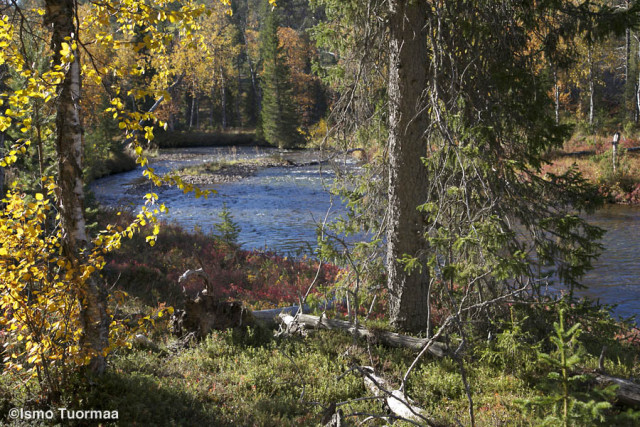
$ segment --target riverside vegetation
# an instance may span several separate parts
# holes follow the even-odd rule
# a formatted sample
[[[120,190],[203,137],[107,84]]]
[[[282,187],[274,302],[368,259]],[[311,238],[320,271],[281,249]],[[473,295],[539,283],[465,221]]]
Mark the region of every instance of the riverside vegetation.
[[[634,150],[640,144],[632,130],[628,135],[623,134],[619,146],[616,161],[616,171],[613,167],[612,147],[611,143],[614,131],[607,135],[593,135],[577,133],[568,141],[564,144],[562,152],[557,151],[550,154],[550,164],[543,167],[543,172],[562,173],[572,168],[578,170],[597,190],[607,203],[630,204],[640,204],[640,153]]]
[[[354,340],[350,334],[333,331],[320,331],[306,338],[276,337],[267,328],[244,328],[215,332],[201,342],[184,347],[167,330],[167,316],[157,317],[147,333],[156,345],[153,349],[135,344],[114,351],[108,373],[88,385],[81,374],[73,374],[60,391],[56,404],[79,409],[119,410],[119,421],[112,425],[194,425],[200,423],[223,425],[318,425],[327,409],[334,403],[343,411],[347,424],[369,414],[385,418],[382,402],[368,394],[361,377],[352,372],[353,366],[370,365],[396,385],[415,357],[413,350],[388,348],[375,341]],[[486,334],[471,336],[471,351],[466,354],[467,380],[471,385],[478,425],[638,425],[640,412],[615,404],[613,389],[598,389],[588,378],[598,369],[601,350],[606,346],[604,367],[609,374],[621,377],[640,376],[640,336],[630,323],[614,322],[605,307],[576,301],[546,299],[535,305],[503,304],[506,320],[484,320]],[[238,299],[255,309],[297,304],[318,272],[319,262],[308,259],[296,260],[270,253],[239,250],[234,241],[237,231],[232,218],[223,212],[217,227],[218,237],[187,233],[176,226],[163,225],[153,249],[145,242],[151,231],[143,232],[124,242],[120,251],[107,255],[104,278],[129,297],[112,303],[113,314],[131,325],[168,304],[180,308],[185,299],[203,290],[204,283],[196,277],[178,286],[178,277],[187,269],[202,265],[214,281],[213,287],[220,299]],[[407,391],[439,425],[468,424],[467,394],[457,361],[449,356],[442,359],[425,358],[407,383]],[[11,407],[48,408],[53,403],[34,377],[25,383],[6,373],[1,378],[0,410],[4,413]],[[313,292],[312,305],[319,312],[330,295],[340,294],[339,269],[323,263]],[[364,322],[370,329],[386,328],[383,292],[370,320]],[[127,215],[109,211],[100,215],[100,222],[128,224]],[[340,318],[347,315],[345,306],[338,304],[327,311],[328,316]],[[555,324],[555,335],[548,336],[548,324]],[[453,343],[458,339],[454,333],[446,338]]]

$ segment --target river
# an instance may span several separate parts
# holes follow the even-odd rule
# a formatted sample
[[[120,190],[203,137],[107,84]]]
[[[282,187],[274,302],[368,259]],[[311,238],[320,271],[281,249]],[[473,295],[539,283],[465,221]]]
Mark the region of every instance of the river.
[[[316,239],[316,228],[329,212],[331,217],[344,212],[339,200],[332,202],[329,188],[335,176],[334,168],[327,166],[306,166],[302,167],[275,167],[260,170],[254,175],[238,181],[208,187],[218,192],[206,200],[184,195],[180,190],[173,188],[164,189],[160,192],[149,184],[142,186],[131,186],[142,174],[137,170],[100,179],[91,185],[97,200],[103,205],[128,207],[137,210],[142,203],[142,195],[148,192],[158,192],[162,201],[171,211],[163,219],[176,222],[189,230],[197,229],[210,234],[219,220],[218,215],[225,202],[240,230],[239,243],[245,249],[268,249],[287,254],[296,255],[312,252]],[[640,208],[616,205],[607,207],[587,217],[588,221],[607,230],[602,242],[606,250],[583,280],[587,288],[576,293],[609,304],[617,304],[616,314],[625,317],[640,313],[640,223]],[[228,160],[264,157],[278,154],[299,164],[318,157],[314,152],[280,152],[274,149],[254,147],[204,147],[199,148],[163,150],[149,162],[159,174],[220,159]],[[356,163],[350,159],[339,159],[342,168],[354,168]]]
[[[311,252],[316,240],[316,227],[322,223],[328,212],[331,218],[343,212],[341,202],[332,203],[329,188],[335,176],[334,168],[330,165],[298,167],[273,167],[260,170],[254,175],[235,182],[201,187],[218,191],[206,200],[184,195],[182,191],[175,188],[163,188],[161,192],[150,184],[140,187],[132,187],[132,183],[140,178],[141,170],[137,170],[104,178],[94,182],[91,187],[98,201],[103,205],[131,207],[137,210],[142,204],[141,196],[148,192],[156,192],[169,209],[169,213],[163,219],[176,222],[188,230],[197,229],[207,233],[214,232],[214,224],[220,222],[218,215],[225,203],[240,228],[239,243],[246,249],[268,249],[287,254],[295,255]],[[243,160],[278,155],[299,164],[318,159],[318,155],[312,152],[290,151],[281,152],[275,149],[255,147],[206,147],[201,148],[161,150],[158,157],[150,159],[150,164],[158,174],[217,160]],[[350,158],[340,160],[347,169],[355,167],[355,162]]]

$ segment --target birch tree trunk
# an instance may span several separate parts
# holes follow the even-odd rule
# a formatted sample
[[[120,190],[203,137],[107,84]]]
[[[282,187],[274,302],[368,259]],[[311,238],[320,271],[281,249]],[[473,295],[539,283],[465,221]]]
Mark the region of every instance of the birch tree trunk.
[[[589,83],[589,125],[592,126],[594,122],[594,97],[595,93],[594,72],[594,68],[592,54],[592,49],[590,45],[588,51],[589,80],[588,85]]]
[[[424,261],[426,246],[423,236],[423,217],[416,207],[426,201],[425,189],[428,177],[421,159],[426,156],[426,143],[421,136],[427,128],[427,115],[420,110],[421,96],[427,88],[428,56],[425,27],[427,12],[426,2],[406,0],[391,0],[390,5],[390,21],[389,116],[389,179],[388,188],[389,216],[387,244],[388,284],[390,295],[390,317],[393,325],[404,330],[415,331],[423,330],[427,325],[427,302],[429,278],[426,268],[406,272],[405,264],[399,261],[405,254]]]
[[[557,67],[554,66],[554,84],[555,106],[555,123],[559,125],[559,113],[560,105],[559,107],[560,99],[560,95],[558,79],[557,74]]]
[[[72,264],[77,265],[81,260],[81,250],[86,248],[88,244],[84,214],[84,198],[82,174],[83,140],[83,130],[80,118],[81,70],[79,51],[75,50],[71,63],[62,66],[66,69],[64,78],[58,87],[58,100],[56,114],[56,143],[59,173],[58,179],[59,195],[59,208],[63,233],[63,251]],[[81,304],[81,319],[83,326],[82,345],[93,353],[90,365],[91,371],[97,374],[104,372],[106,366],[103,352],[108,346],[108,332],[109,320],[106,309],[106,291],[98,283],[94,276],[87,281],[79,297]],[[62,64],[61,50],[63,43],[71,44],[73,40],[77,40],[77,30],[75,23],[76,3],[72,0],[45,0],[46,12],[45,23],[53,25],[52,46],[54,53],[54,64]]]

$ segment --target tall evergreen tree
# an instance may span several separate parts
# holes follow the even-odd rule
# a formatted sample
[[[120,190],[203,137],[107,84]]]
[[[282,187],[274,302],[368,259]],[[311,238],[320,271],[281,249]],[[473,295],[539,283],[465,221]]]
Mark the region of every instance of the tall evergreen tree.
[[[394,0],[376,3],[377,8],[357,8],[354,2],[323,0],[327,14],[338,15],[339,26],[320,26],[316,31],[318,42],[339,55],[337,73],[350,66],[339,64],[353,57],[356,80],[341,85],[342,97],[334,106],[334,115],[345,132],[359,132],[348,121],[360,121],[369,112],[372,121],[379,111],[366,105],[367,99],[356,95],[363,82],[372,80],[365,73],[386,73],[388,134],[385,154],[387,162],[386,259],[390,320],[397,328],[418,331],[431,328],[430,301],[448,307],[463,337],[466,320],[491,317],[489,301],[509,296],[536,297],[540,286],[553,281],[565,284],[571,293],[600,249],[594,241],[602,232],[582,220],[575,212],[593,207],[592,190],[573,169],[562,175],[540,176],[546,150],[560,147],[569,129],[556,123],[550,97],[552,80],[531,66],[555,54],[563,42],[586,32],[594,41],[633,22],[635,12],[621,12],[586,1],[560,8],[556,2],[474,1],[421,2],[410,0]],[[383,193],[364,184],[353,185],[356,203],[366,204]],[[366,36],[362,45],[343,34],[343,18],[353,20]],[[386,69],[370,64],[376,50],[384,52],[389,64]],[[544,34],[541,49],[531,49],[531,34]],[[326,80],[350,78],[348,73],[335,74],[330,69]],[[380,28],[370,13],[376,13],[384,27]],[[375,216],[381,211],[368,209]]]
[[[278,36],[279,19],[276,11],[267,5],[265,19],[261,33],[261,54],[263,62],[263,72],[261,78],[263,96],[262,100],[261,121],[262,135],[266,141],[281,148],[287,148],[299,145],[304,141],[298,130],[299,118],[292,97],[292,89],[289,71],[285,61],[285,57]]]

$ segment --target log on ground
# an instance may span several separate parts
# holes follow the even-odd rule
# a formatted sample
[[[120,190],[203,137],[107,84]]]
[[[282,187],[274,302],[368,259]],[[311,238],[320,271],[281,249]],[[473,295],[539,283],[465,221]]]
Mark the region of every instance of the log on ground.
[[[360,336],[376,340],[388,346],[409,348],[418,351],[422,350],[429,340],[408,336],[386,331],[371,331],[360,326],[356,328],[353,324],[349,322],[304,314],[300,314],[296,317],[295,322],[311,328],[338,329],[347,331],[351,333],[356,333]],[[433,342],[428,351],[433,355],[439,357],[444,357],[446,350],[446,345],[438,342]],[[281,316],[279,321],[284,322]]]
[[[604,374],[596,374],[594,378],[595,383],[605,387],[613,384],[618,385],[616,392],[616,398],[619,404],[630,406],[640,407],[640,384],[634,382],[630,380],[611,376]]]

